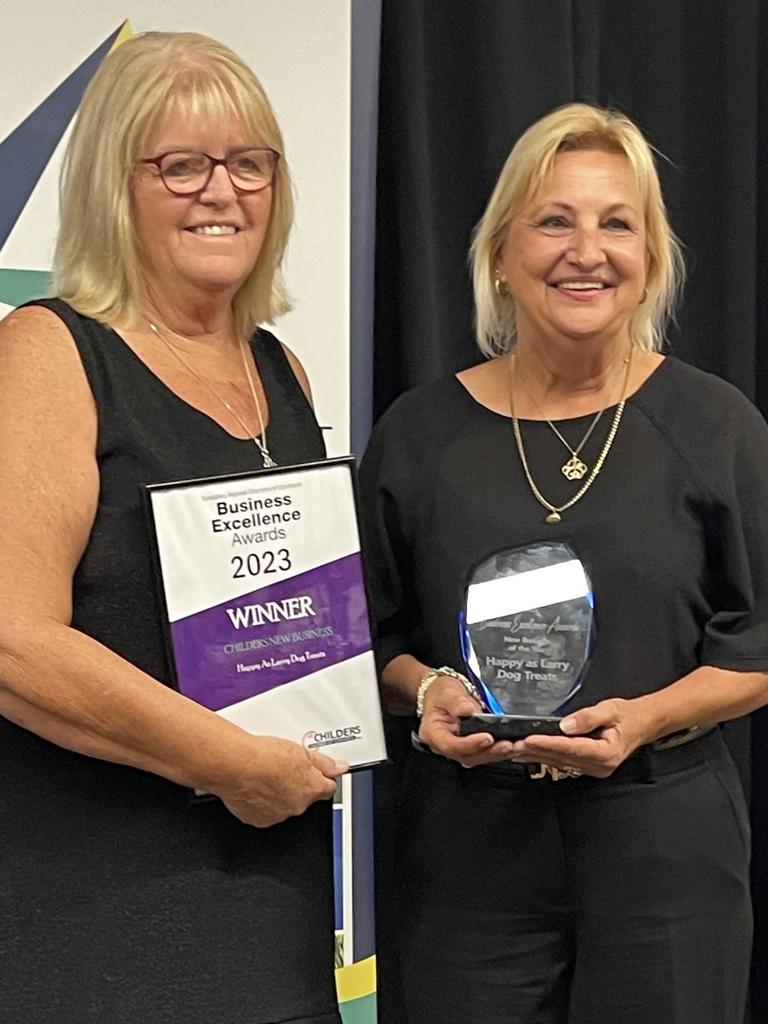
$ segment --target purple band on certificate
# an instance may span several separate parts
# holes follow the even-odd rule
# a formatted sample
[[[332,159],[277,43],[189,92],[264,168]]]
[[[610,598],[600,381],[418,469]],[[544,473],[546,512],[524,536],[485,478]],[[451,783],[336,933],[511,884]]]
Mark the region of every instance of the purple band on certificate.
[[[170,627],[180,692],[215,711],[354,657],[370,649],[371,643],[360,555],[356,553],[173,622]]]

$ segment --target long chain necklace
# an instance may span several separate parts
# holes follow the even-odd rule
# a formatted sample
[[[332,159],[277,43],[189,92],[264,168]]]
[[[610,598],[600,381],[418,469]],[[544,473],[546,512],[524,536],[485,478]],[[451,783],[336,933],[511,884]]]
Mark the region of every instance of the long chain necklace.
[[[163,341],[167,348],[196,380],[205,386],[238,423],[258,449],[261,455],[263,468],[272,468],[278,466],[267,448],[266,431],[261,408],[246,356],[244,343],[240,339],[239,346],[245,372],[258,418],[260,435],[254,434],[233,407],[218,392],[209,381],[198,372],[181,354],[177,347],[173,345],[158,328],[155,324],[147,319],[150,330]]]
[[[577,503],[589,490],[600,471],[610,451],[620,424],[625,406],[633,352],[631,347],[629,354],[625,359],[626,366],[621,397],[616,409],[606,440],[592,470],[584,484],[568,501],[559,506],[555,506],[544,497],[532,478],[524,448],[519,421],[514,411],[514,401],[511,373],[510,376],[510,408],[516,445],[527,482],[534,497],[549,513],[545,518],[545,523],[554,524],[561,522],[563,513]],[[590,434],[596,425],[596,419],[590,429]]]

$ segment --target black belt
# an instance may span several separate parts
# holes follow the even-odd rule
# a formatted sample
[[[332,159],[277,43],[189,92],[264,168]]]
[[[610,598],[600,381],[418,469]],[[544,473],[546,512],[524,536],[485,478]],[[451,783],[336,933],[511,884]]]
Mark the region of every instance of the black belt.
[[[581,774],[578,770],[557,767],[549,764],[504,762],[480,765],[472,768],[467,768],[432,751],[416,734],[412,732],[412,744],[415,750],[428,756],[434,762],[441,762],[457,772],[463,781],[480,780],[489,776],[498,779],[505,778],[533,781],[559,781],[567,779],[596,782],[617,781],[647,781],[658,775],[681,769],[698,760],[693,751],[682,750],[688,745],[720,730],[714,725],[704,726],[695,726],[676,732],[640,747],[607,778],[602,780]]]

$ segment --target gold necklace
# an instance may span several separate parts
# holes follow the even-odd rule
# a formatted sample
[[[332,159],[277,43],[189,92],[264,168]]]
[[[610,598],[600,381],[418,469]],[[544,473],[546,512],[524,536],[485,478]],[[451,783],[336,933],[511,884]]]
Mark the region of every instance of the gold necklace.
[[[577,447],[573,448],[556,426],[546,415],[539,404],[533,396],[529,394],[530,399],[555,435],[571,454],[571,458],[566,461],[561,467],[561,472],[569,481],[582,479],[589,472],[589,467],[579,456],[601,419],[608,402],[596,413]],[[613,370],[613,362],[609,368],[609,373]]]
[[[571,458],[560,467],[563,475],[569,480],[581,480],[587,473],[589,468],[583,460],[579,458],[579,454],[586,444],[597,426],[605,410],[605,406],[597,412],[587,430],[576,448],[572,448],[568,442],[552,421],[544,415],[538,403],[532,398],[533,403],[542,414],[544,420],[558,438],[571,454]]]
[[[588,478],[578,491],[566,502],[560,506],[555,506],[544,497],[533,480],[526,457],[519,421],[515,414],[512,381],[512,376],[510,372],[510,408],[516,445],[527,482],[534,497],[549,513],[545,518],[545,523],[554,524],[561,522],[563,512],[575,505],[587,492],[600,472],[612,446],[621,421],[625,405],[633,351],[631,346],[629,354],[625,359],[626,367],[621,398],[618,404],[604,445]],[[596,426],[596,419],[589,431]],[[513,366],[510,361],[510,371]]]
[[[245,372],[259,422],[260,436],[253,433],[233,407],[218,392],[209,381],[197,371],[193,367],[181,354],[177,347],[170,342],[154,323],[147,319],[150,330],[163,341],[168,349],[195,379],[206,387],[238,423],[251,441],[256,445],[261,455],[263,468],[275,468],[277,464],[271,455],[267,446],[266,433],[262,412],[246,356],[244,343],[240,339],[239,346]]]

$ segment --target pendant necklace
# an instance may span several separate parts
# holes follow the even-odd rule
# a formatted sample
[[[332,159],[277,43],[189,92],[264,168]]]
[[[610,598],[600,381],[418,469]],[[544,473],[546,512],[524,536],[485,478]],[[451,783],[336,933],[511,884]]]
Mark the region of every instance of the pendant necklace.
[[[604,408],[598,411],[576,449],[572,448],[565,438],[551,420],[544,418],[548,425],[571,454],[571,458],[561,466],[561,471],[567,480],[581,480],[588,472],[588,467],[579,455],[597,426],[604,412]]]
[[[589,472],[589,468],[579,456],[600,421],[605,410],[605,406],[596,413],[577,447],[573,448],[552,421],[545,416],[541,408],[534,398],[528,396],[541,414],[543,420],[551,429],[556,436],[571,454],[571,458],[566,461],[560,468],[563,475],[569,480],[580,480]]]
[[[548,511],[544,521],[549,524],[561,523],[563,513],[577,503],[589,490],[600,471],[610,451],[620,424],[625,406],[633,352],[633,345],[624,360],[626,366],[621,397],[616,409],[606,440],[592,469],[584,484],[580,488],[567,502],[559,506],[555,506],[544,497],[532,478],[524,447],[520,424],[514,410],[513,378],[513,363],[510,359],[510,377],[509,381],[510,407],[513,431],[520,459],[528,485],[533,495],[542,507]],[[604,410],[602,408],[596,415],[579,445],[575,450],[571,448],[554,425],[547,419],[546,421],[572,454],[572,458],[560,469],[567,478],[581,480],[588,470],[585,464],[577,456],[596,427]],[[565,471],[573,465],[574,474]]]
[[[162,340],[172,354],[198,382],[205,386],[238,423],[251,441],[256,445],[261,455],[263,468],[273,468],[278,465],[271,455],[267,446],[266,432],[260,403],[248,363],[245,350],[245,343],[240,339],[239,346],[246,377],[256,411],[259,424],[259,434],[254,434],[248,427],[240,416],[227,400],[222,397],[209,381],[197,371],[193,367],[181,354],[177,347],[170,342],[154,323],[147,319],[148,326],[155,335]]]
[[[543,419],[558,439],[570,453],[571,457],[561,467],[561,472],[568,481],[583,479],[589,473],[589,468],[580,455],[600,421],[605,410],[605,405],[596,413],[581,440],[574,449],[554,423],[548,418],[535,398],[529,394],[529,398],[536,407]]]

